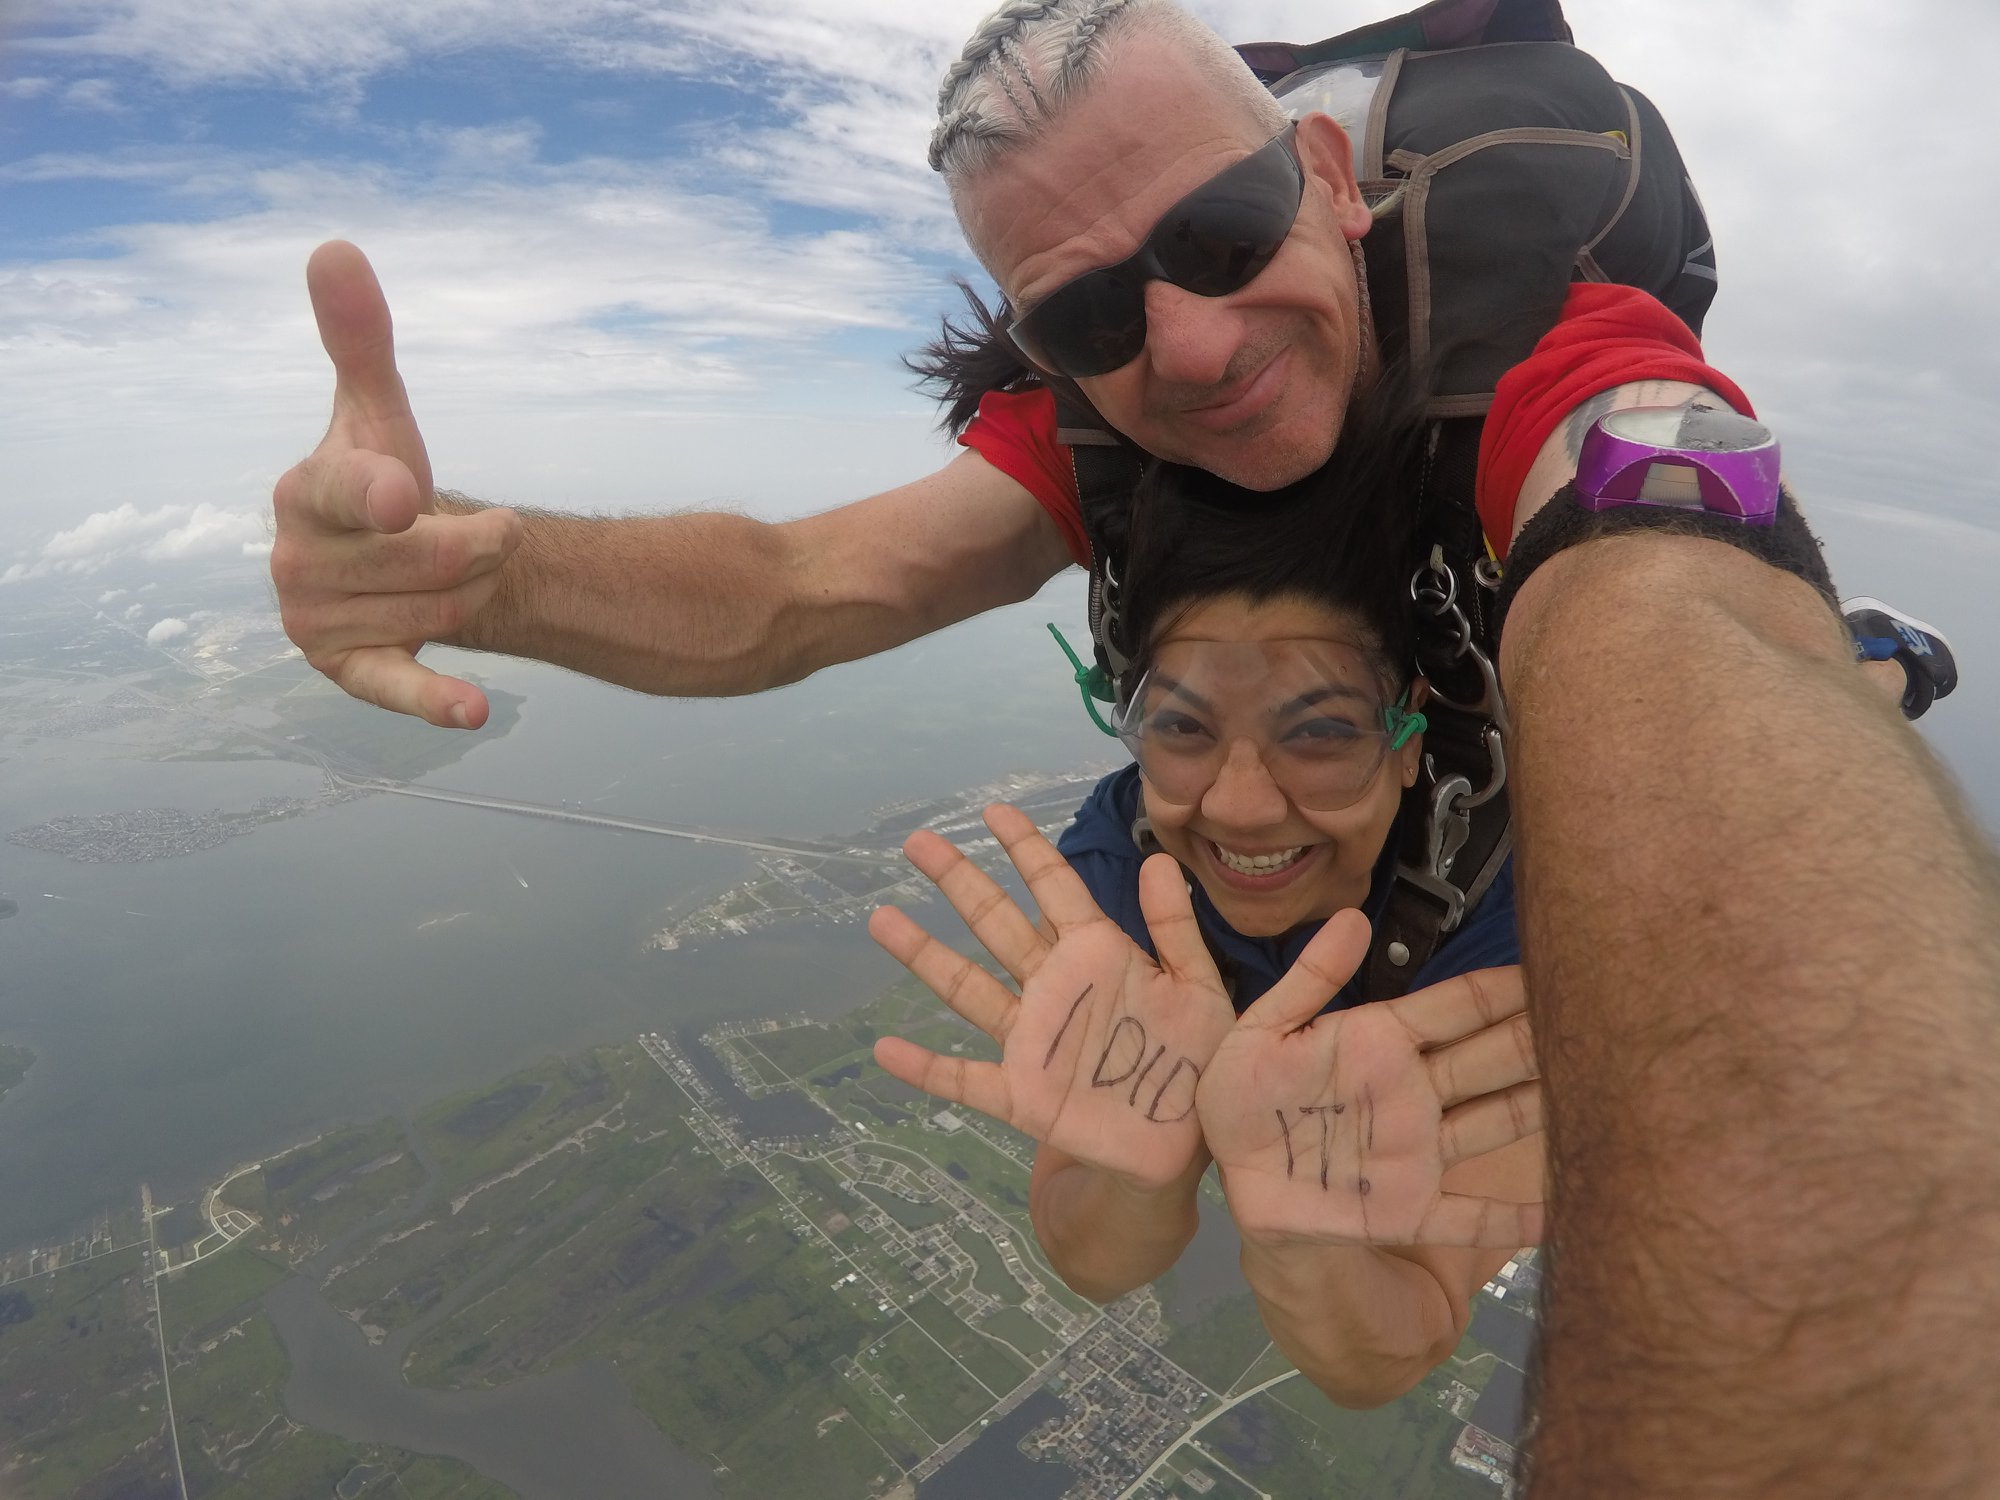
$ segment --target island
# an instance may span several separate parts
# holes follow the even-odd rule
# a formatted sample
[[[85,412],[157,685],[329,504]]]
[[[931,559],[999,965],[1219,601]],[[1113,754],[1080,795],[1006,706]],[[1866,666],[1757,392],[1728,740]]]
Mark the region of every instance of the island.
[[[266,825],[335,806],[372,789],[364,783],[413,781],[454,763],[475,746],[505,735],[519,720],[523,697],[489,687],[489,719],[477,734],[439,734],[417,719],[385,713],[352,699],[310,667],[285,635],[268,599],[268,575],[250,567],[178,585],[188,591],[174,607],[198,628],[152,644],[125,619],[58,585],[30,588],[10,601],[10,632],[0,643],[0,756],[36,761],[291,762],[320,772],[319,788],[234,809],[172,807],[67,809],[34,825],[4,830],[10,843],[84,862],[137,862],[199,854]],[[0,918],[16,913],[17,903],[0,897]]]

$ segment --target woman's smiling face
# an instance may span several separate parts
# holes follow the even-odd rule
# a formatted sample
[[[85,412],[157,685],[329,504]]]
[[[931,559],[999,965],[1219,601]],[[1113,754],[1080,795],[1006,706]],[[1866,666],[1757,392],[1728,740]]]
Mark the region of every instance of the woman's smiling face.
[[[1350,613],[1294,595],[1258,603],[1233,595],[1206,600],[1173,620],[1154,646],[1136,707],[1146,749],[1141,758],[1144,808],[1156,838],[1198,880],[1226,922],[1245,936],[1268,937],[1362,904],[1405,788],[1414,783],[1422,752],[1420,735],[1383,754],[1384,741],[1354,738],[1382,731],[1385,698],[1376,645]],[[1349,793],[1354,800],[1329,811]]]

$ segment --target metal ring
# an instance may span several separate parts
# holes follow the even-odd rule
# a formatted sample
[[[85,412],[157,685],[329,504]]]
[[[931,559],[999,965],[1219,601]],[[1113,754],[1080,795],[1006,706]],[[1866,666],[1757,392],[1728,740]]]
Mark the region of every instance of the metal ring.
[[[1409,592],[1413,603],[1424,604],[1428,598],[1436,598],[1442,601],[1430,610],[1434,614],[1441,615],[1455,604],[1458,590],[1458,583],[1455,572],[1443,561],[1441,548],[1434,547],[1430,560],[1415,571],[1410,579]],[[1426,577],[1438,581],[1426,585]]]

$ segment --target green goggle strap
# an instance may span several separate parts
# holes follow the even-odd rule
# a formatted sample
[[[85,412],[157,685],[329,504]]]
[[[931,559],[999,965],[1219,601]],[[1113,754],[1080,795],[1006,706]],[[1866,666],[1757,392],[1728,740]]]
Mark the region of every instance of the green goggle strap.
[[[1062,650],[1074,669],[1073,679],[1078,686],[1086,710],[1094,724],[1106,735],[1117,737],[1117,732],[1099,713],[1096,703],[1115,703],[1115,693],[1108,673],[1100,665],[1085,666],[1055,624],[1049,621],[1047,628]]]
[[[1425,732],[1429,728],[1426,716],[1420,711],[1411,711],[1405,707],[1410,692],[1406,688],[1394,705],[1383,709],[1384,728],[1392,735],[1389,747],[1391,751],[1401,749],[1413,735]]]
[[[1108,673],[1099,665],[1086,666],[1054,623],[1050,621],[1046,626],[1073,668],[1073,679],[1077,685],[1086,711],[1097,728],[1108,736],[1117,737],[1117,732],[1099,713],[1097,703],[1115,703],[1115,693]],[[1390,750],[1399,750],[1415,735],[1425,732],[1430,727],[1423,712],[1406,709],[1409,691],[1405,689],[1395,704],[1382,710],[1385,730],[1391,735]]]

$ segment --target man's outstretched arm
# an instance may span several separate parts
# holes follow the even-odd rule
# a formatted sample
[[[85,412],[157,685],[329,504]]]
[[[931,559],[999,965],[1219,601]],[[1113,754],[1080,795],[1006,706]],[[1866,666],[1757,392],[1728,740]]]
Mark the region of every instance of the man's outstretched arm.
[[[1547,1098],[1553,1187],[1543,1389],[1530,1469],[1535,1497],[1967,1496],[2000,1493],[1970,1434],[2000,1421],[1991,1350],[2000,1332],[2000,897],[1993,856],[1953,786],[1910,728],[1854,668],[1847,634],[1814,589],[1731,546],[1694,537],[1644,534],[1596,539],[1554,556],[1524,584],[1507,621],[1502,664],[1512,710],[1523,949]]]
[[[519,513],[433,493],[428,458],[395,365],[388,309],[367,261],[351,244],[322,245],[308,267],[309,290],[336,379],[333,420],[318,449],[277,483],[272,571],[287,631],[313,664],[354,696],[443,725],[477,726],[486,716],[482,692],[417,664],[414,652],[431,640],[534,657],[649,692],[698,695],[749,692],[802,677],[822,666],[880,651],[985,609],[1027,596],[1069,562],[1057,529],[1023,487],[969,452],[915,483],[803,520],[774,525],[725,514],[600,519]]]

